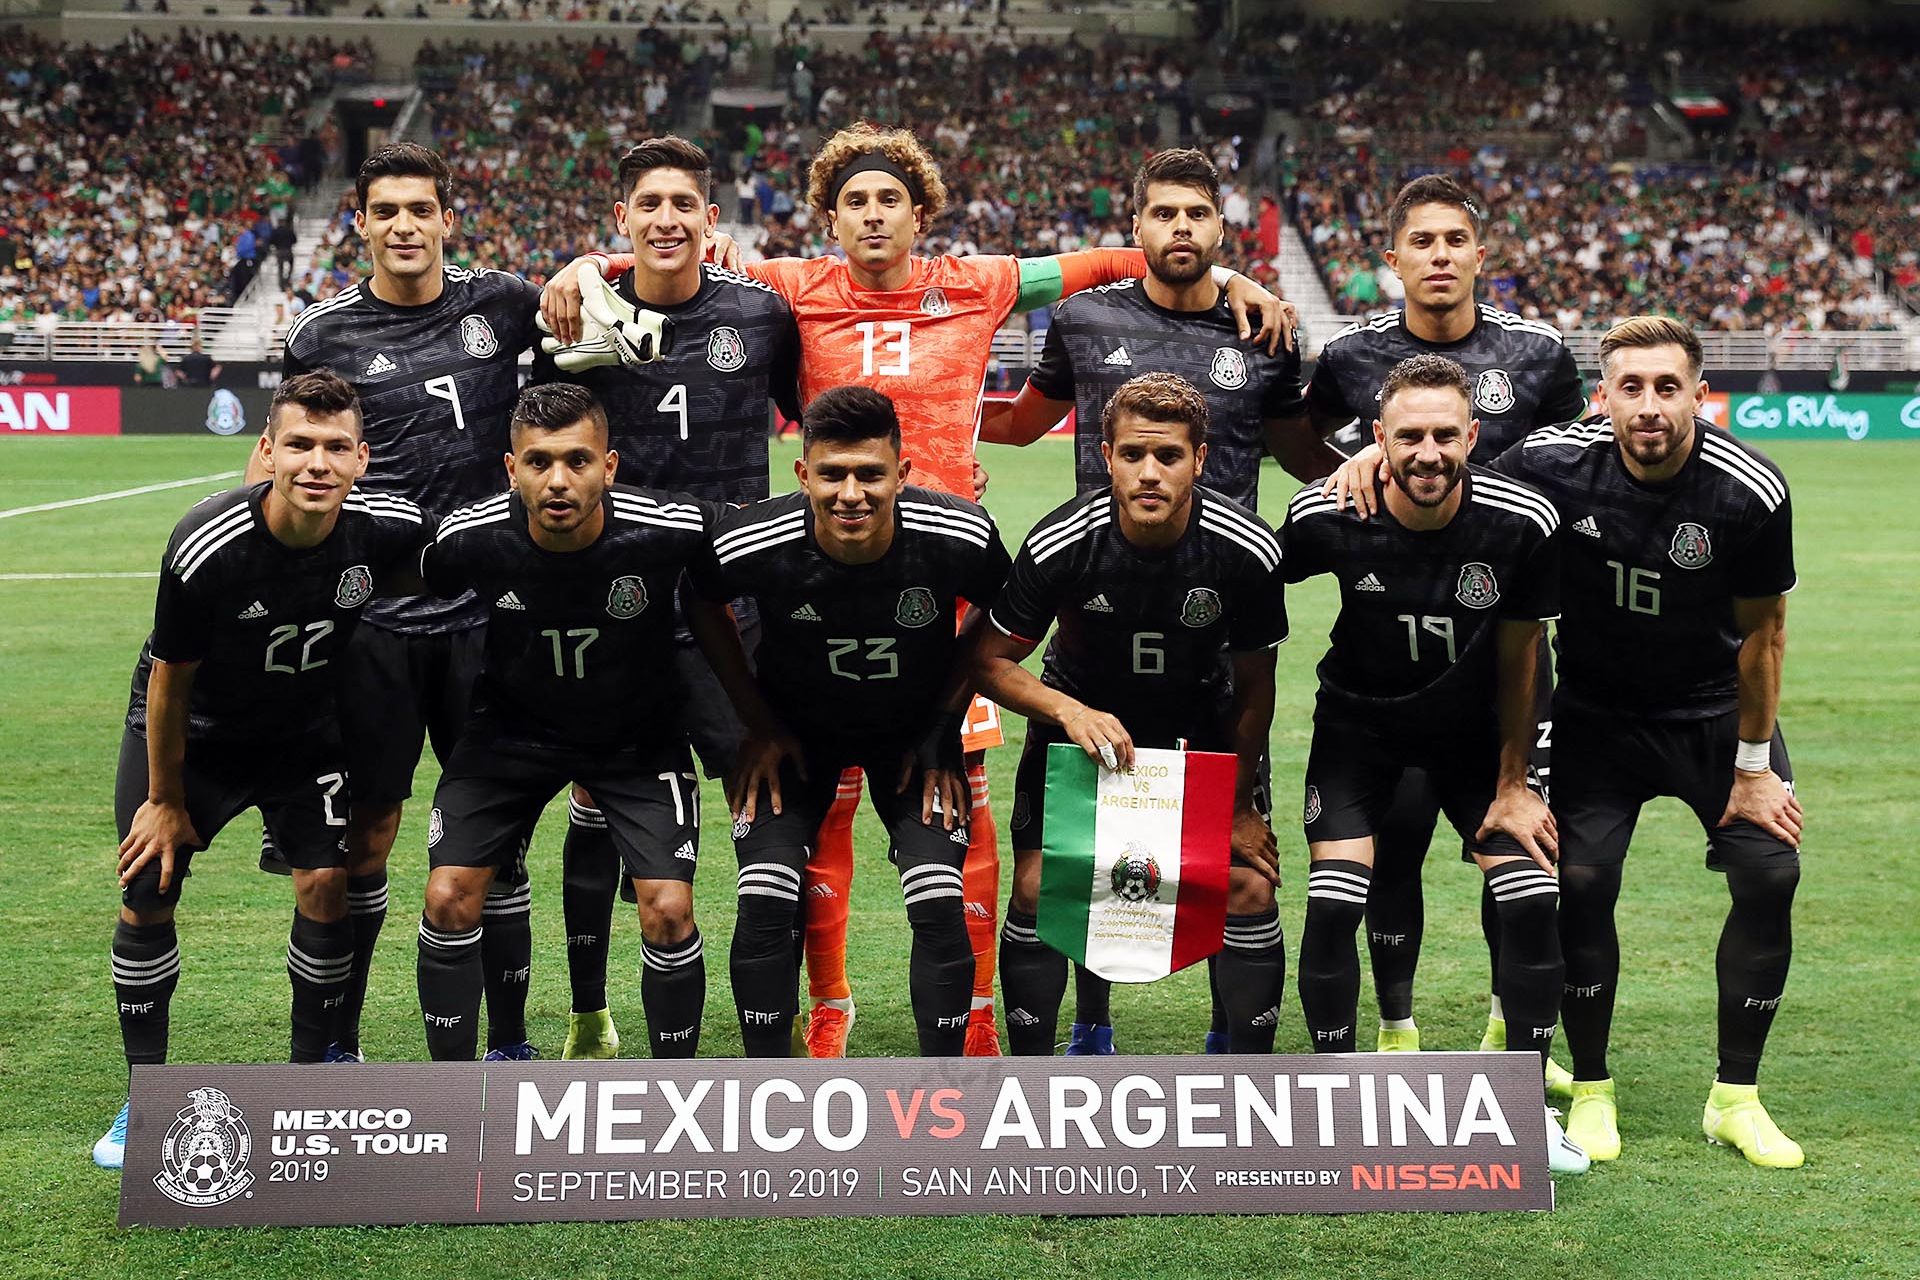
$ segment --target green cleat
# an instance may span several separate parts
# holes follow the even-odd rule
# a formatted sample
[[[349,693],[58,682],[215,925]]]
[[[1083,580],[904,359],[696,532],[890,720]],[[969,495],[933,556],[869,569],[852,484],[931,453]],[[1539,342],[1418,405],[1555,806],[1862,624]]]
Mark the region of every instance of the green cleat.
[[[1418,1052],[1420,1048],[1420,1035],[1418,1027],[1392,1028],[1382,1026],[1377,1029],[1376,1044],[1376,1052]]]
[[[1571,1102],[1566,1127],[1568,1137],[1594,1161],[1610,1161],[1618,1158],[1621,1150],[1614,1082],[1610,1079],[1571,1082]]]
[[[1504,1052],[1507,1047],[1507,1039],[1506,1024],[1503,1018],[1490,1016],[1478,1047],[1481,1052]]]
[[[1543,1081],[1547,1099],[1565,1105],[1570,1103],[1574,1097],[1572,1073],[1548,1057],[1544,1069]],[[1504,1018],[1490,1017],[1478,1048],[1483,1052],[1504,1052],[1507,1048],[1507,1033]]]
[[[1750,1163],[1763,1168],[1792,1169],[1804,1164],[1804,1152],[1799,1145],[1780,1130],[1758,1098],[1756,1085],[1732,1085],[1715,1081],[1704,1110],[1703,1130],[1710,1143],[1735,1147]]]
[[[570,1013],[568,1031],[562,1054],[563,1060],[607,1060],[616,1058],[620,1040],[608,1008],[584,1013]]]

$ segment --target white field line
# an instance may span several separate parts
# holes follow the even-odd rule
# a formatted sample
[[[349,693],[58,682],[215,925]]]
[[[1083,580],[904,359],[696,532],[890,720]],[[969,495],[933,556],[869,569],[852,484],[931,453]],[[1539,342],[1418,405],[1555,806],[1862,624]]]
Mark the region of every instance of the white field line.
[[[95,504],[135,496],[234,478],[244,474],[238,469],[209,474],[49,503],[0,510],[0,519]]]
[[[0,573],[0,582],[35,582],[138,579],[153,580],[159,576],[157,571],[126,571],[112,572]]]

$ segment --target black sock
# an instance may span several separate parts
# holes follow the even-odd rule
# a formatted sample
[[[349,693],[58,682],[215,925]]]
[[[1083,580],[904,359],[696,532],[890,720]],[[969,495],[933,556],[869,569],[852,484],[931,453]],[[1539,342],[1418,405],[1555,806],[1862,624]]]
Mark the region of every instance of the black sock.
[[[1619,976],[1619,946],[1614,914],[1621,884],[1622,865],[1562,865],[1560,875],[1560,929],[1565,965],[1561,1018],[1576,1080],[1587,1081],[1609,1078],[1607,1050]]]
[[[1110,998],[1112,985],[1110,981],[1077,964],[1073,965],[1076,1000],[1074,1022],[1088,1025],[1111,1026]]]
[[[116,925],[109,955],[127,1064],[164,1064],[167,1058],[170,1002],[177,985],[180,962],[175,926],[171,921],[149,925],[133,925],[121,920]]]
[[[657,946],[642,940],[641,995],[649,1029],[652,1056],[657,1059],[695,1057],[697,1051],[703,1007],[706,975],[702,939],[697,927],[683,941]]]
[[[487,1044],[490,1051],[519,1045],[528,1041],[525,1016],[529,990],[532,944],[530,918],[530,884],[506,885],[495,879],[483,907],[484,932],[481,943],[488,1026]]]
[[[1791,959],[1791,908],[1799,879],[1798,865],[1774,867],[1733,867],[1726,872],[1733,903],[1719,942],[1716,960],[1719,995],[1719,1048],[1718,1081],[1730,1084],[1754,1084],[1768,1034],[1784,990]]]
[[[976,968],[965,921],[963,876],[960,868],[932,862],[905,867],[901,873],[902,892],[913,937],[909,968],[911,998],[922,1057],[962,1056]]]
[[[1382,851],[1371,882],[1365,914],[1369,955],[1380,1018],[1384,1021],[1410,1019],[1413,1015],[1413,994],[1424,929],[1424,897],[1422,877],[1424,842],[1419,852],[1403,848],[1390,856],[1387,833],[1383,832],[1375,846]]]
[[[999,964],[1008,1033],[1008,1046],[1013,1056],[1051,1056],[1054,1051],[1059,1011],[1065,993],[1068,965],[1064,956],[1038,939],[1036,915],[1018,912],[1008,906],[1000,935]]]
[[[435,930],[423,916],[420,926],[417,980],[429,1055],[434,1061],[472,1061],[477,1051],[479,1012],[484,981],[481,955],[483,930],[478,928],[460,934]]]
[[[292,923],[287,954],[287,965],[292,990],[290,1062],[309,1063],[321,1061],[333,1036],[334,1023],[353,965],[353,926],[348,918],[326,923],[310,919],[296,910]]]
[[[1283,932],[1276,907],[1260,915],[1228,915],[1225,922],[1225,948],[1214,957],[1216,1018],[1224,1010],[1229,1019],[1229,1051],[1235,1053],[1272,1053],[1285,975],[1285,958]]]
[[[1558,886],[1553,876],[1531,861],[1505,861],[1486,870],[1484,884],[1495,901],[1500,924],[1499,968],[1495,988],[1500,992],[1507,1029],[1507,1046],[1510,1051],[1537,1051],[1545,1066],[1557,1022],[1565,973],[1557,922]]]
[[[1489,885],[1483,880],[1480,904],[1480,919],[1483,936],[1488,950],[1490,979],[1489,994],[1500,996],[1500,942],[1502,930],[1497,902]]]
[[[738,874],[738,912],[730,954],[730,975],[745,1057],[774,1058],[791,1056],[792,1022],[798,1011],[798,957],[793,938],[800,902],[801,872],[780,862],[765,861],[742,864]]]
[[[348,878],[349,921],[352,933],[352,967],[334,1016],[332,1038],[344,1051],[359,1052],[360,1028],[372,958],[387,914],[389,885],[385,869],[369,875]]]
[[[1354,1052],[1360,972],[1355,933],[1364,915],[1371,870],[1365,865],[1348,859],[1315,860],[1310,866],[1306,913],[1299,958],[1299,995],[1315,1052]]]
[[[613,908],[622,869],[603,813],[569,799],[570,820],[563,848],[563,907],[572,1008],[576,1014],[608,1009],[607,978]]]

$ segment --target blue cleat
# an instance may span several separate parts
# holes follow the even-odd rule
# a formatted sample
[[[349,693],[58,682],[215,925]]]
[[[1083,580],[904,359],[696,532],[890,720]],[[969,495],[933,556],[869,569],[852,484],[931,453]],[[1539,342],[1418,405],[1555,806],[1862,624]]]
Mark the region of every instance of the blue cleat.
[[[501,1048],[490,1049],[484,1057],[483,1061],[531,1061],[539,1058],[541,1054],[528,1042],[522,1042],[518,1044]]]
[[[1204,1053],[1208,1055],[1215,1055],[1226,1054],[1230,1052],[1229,1046],[1230,1042],[1228,1033],[1209,1031],[1205,1038]]]
[[[1113,1029],[1110,1025],[1098,1024],[1085,1024],[1075,1022],[1071,1028],[1070,1037],[1065,1050],[1065,1056],[1111,1056],[1116,1054],[1113,1039]]]
[[[348,1050],[341,1047],[338,1042],[331,1042],[325,1052],[322,1059],[322,1064],[355,1063],[364,1063],[366,1059],[360,1050]]]
[[[92,1157],[97,1166],[118,1171],[123,1167],[128,1128],[129,1105],[124,1101],[109,1129],[93,1146]]]

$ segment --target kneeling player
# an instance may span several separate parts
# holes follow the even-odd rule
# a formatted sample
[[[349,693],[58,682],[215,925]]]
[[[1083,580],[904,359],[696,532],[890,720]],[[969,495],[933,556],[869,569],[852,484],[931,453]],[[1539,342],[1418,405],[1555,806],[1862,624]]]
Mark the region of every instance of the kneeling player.
[[[170,1005],[180,968],[173,913],[193,857],[238,813],[255,805],[292,869],[296,908],[286,957],[292,989],[292,1061],[320,1062],[331,1037],[332,1011],[348,978],[353,946],[348,918],[346,856],[347,775],[334,713],[340,666],[334,662],[390,568],[408,574],[426,527],[420,510],[405,500],[350,492],[369,462],[353,388],[328,372],[288,378],[276,393],[257,452],[267,480],[204,499],[177,524],[163,559],[153,630],[135,670],[114,791],[123,902],[111,949],[112,971],[128,1065],[166,1061]],[[125,1105],[92,1154],[104,1168],[122,1165],[128,1116]]]
[[[1272,890],[1279,879],[1275,841],[1254,793],[1273,712],[1275,649],[1286,635],[1278,540],[1266,525],[1220,493],[1197,484],[1206,460],[1207,402],[1191,385],[1174,375],[1156,372],[1127,381],[1107,402],[1102,424],[1110,487],[1081,496],[1047,516],[1026,539],[976,655],[982,692],[1029,718],[1011,826],[1016,868],[1000,947],[1010,1041],[1014,1054],[1051,1055],[1067,970],[1066,959],[1037,937],[1036,912],[1040,878],[1047,746],[1071,740],[1110,768],[1130,768],[1134,745],[1234,751],[1239,761],[1225,948],[1213,964],[1214,990],[1228,1013],[1228,1048],[1235,1052],[1271,1052],[1284,974],[1283,939]],[[1112,1028],[1077,1025],[1068,1054],[1112,1054]],[[1038,679],[1019,666],[1057,621],[1059,631]]]
[[[1405,770],[1425,769],[1446,814],[1485,877],[1500,921],[1499,980],[1511,1041],[1539,1052],[1543,1073],[1557,1017],[1563,967],[1555,918],[1554,825],[1545,803],[1525,785],[1542,620],[1557,612],[1556,511],[1538,492],[1466,464],[1477,435],[1466,374],[1456,362],[1430,352],[1401,361],[1384,380],[1374,434],[1391,470],[1371,520],[1341,509],[1315,485],[1293,499],[1286,526],[1288,580],[1333,573],[1342,599],[1320,675],[1303,819],[1312,862],[1300,959],[1300,998],[1316,1052],[1353,1052],[1360,976],[1355,934],[1367,906],[1377,838]],[[1549,1111],[1549,1158],[1553,1172],[1584,1173],[1589,1160],[1565,1138]]]
[[[913,935],[909,985],[922,1054],[953,1057],[963,1052],[975,969],[963,905],[970,796],[962,761],[961,720],[970,692],[961,636],[954,631],[961,600],[983,609],[1004,584],[1008,558],[991,518],[973,502],[906,485],[912,464],[901,455],[901,428],[891,400],[870,388],[844,387],[827,391],[807,407],[803,422],[802,490],[722,515],[702,591],[715,601],[747,595],[757,602],[764,631],[758,654],[757,693],[738,709],[750,729],[730,793],[740,871],[731,975],[748,1056],[787,1056],[799,974],[791,935],[799,917],[803,876],[820,823],[834,802],[842,769],[859,767],[875,778],[873,804],[887,828]]]
[[[491,605],[475,707],[436,790],[428,837],[431,870],[419,938],[418,983],[429,1051],[435,1060],[471,1060],[477,1047],[483,904],[495,874],[510,870],[546,803],[571,780],[591,788],[636,891],[643,939],[641,991],[655,1057],[692,1057],[697,1047],[706,973],[691,901],[698,840],[696,781],[678,714],[678,685],[660,677],[673,663],[674,595],[684,569],[707,548],[712,508],[697,501],[613,484],[619,457],[607,448],[607,418],[589,391],[566,383],[524,390],[512,415],[511,491],[450,514],[421,560],[427,586],[447,596],[472,590]],[[721,608],[707,606],[696,630],[705,640],[738,641]],[[495,1041],[488,1059],[531,1057],[530,1049]]]

